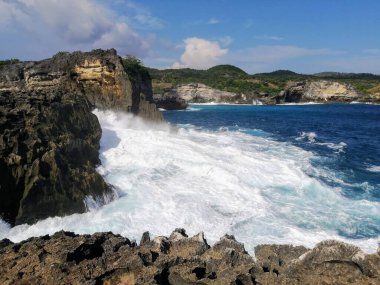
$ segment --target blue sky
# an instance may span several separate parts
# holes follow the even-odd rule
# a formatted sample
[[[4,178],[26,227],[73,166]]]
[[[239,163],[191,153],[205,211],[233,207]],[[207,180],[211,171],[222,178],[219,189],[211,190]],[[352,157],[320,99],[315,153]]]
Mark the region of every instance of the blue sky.
[[[133,54],[142,59],[145,65],[158,68],[185,67],[205,69],[217,64],[227,63],[237,65],[250,73],[265,72],[281,69],[288,69],[304,73],[327,71],[356,72],[370,72],[380,74],[380,1],[376,0],[242,0],[229,1],[225,0],[106,0],[0,0],[0,58],[19,58],[25,60],[33,60],[49,57],[59,51],[90,50],[96,48],[116,48],[120,55]]]

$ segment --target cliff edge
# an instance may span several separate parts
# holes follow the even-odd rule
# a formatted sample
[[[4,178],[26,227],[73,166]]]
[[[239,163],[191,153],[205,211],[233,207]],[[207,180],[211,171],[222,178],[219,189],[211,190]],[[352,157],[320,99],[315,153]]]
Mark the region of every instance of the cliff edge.
[[[86,201],[95,200],[102,204],[113,198],[114,193],[111,186],[106,184],[95,168],[100,164],[98,149],[102,131],[96,116],[91,113],[94,108],[120,110],[130,112],[155,121],[162,121],[163,117],[152,102],[152,92],[149,74],[137,74],[132,80],[126,72],[121,58],[117,55],[115,50],[97,50],[90,52],[59,53],[50,59],[34,62],[22,62],[5,65],[0,68],[0,217],[12,225],[24,223],[32,223],[47,217],[87,211]]]

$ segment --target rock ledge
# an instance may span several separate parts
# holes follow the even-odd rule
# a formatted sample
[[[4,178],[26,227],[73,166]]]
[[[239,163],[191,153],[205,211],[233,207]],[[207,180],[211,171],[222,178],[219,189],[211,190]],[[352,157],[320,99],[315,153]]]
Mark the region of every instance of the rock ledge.
[[[7,240],[0,241],[0,284],[235,284],[355,284],[380,284],[380,252],[373,254],[365,254],[355,246],[336,241],[325,241],[318,244],[312,250],[301,246],[279,245],[260,245],[255,248],[256,259],[249,255],[241,244],[232,236],[226,235],[210,248],[202,233],[189,238],[184,229],[177,229],[168,237],[156,237],[152,241],[148,232],[144,233],[139,245],[124,237],[110,233],[98,233],[91,235],[78,235],[68,232],[59,232],[53,235],[34,238],[15,244]]]

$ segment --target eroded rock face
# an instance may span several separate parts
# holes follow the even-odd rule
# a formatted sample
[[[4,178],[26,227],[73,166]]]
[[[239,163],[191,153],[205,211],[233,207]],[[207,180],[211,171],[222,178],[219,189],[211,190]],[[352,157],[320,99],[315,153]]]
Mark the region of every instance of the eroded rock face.
[[[332,102],[330,103],[339,102],[350,102],[355,100],[360,99],[361,95],[349,84],[335,82],[329,81],[322,80],[318,81],[297,82],[292,84],[282,93],[277,97],[277,103],[286,102],[318,102],[325,103]]]
[[[162,107],[162,108],[169,109],[173,102],[177,100],[176,104],[181,103],[179,106],[181,106],[186,103],[207,103],[211,102],[216,103],[224,103],[247,104],[262,105],[261,101],[258,99],[258,95],[254,93],[248,94],[240,94],[218,90],[210,87],[206,85],[198,83],[192,83],[190,84],[179,85],[175,88],[167,91],[163,94],[154,96],[154,101]],[[165,108],[165,103],[169,104],[169,108]]]
[[[280,284],[379,284],[380,253],[367,255],[355,246],[335,241],[322,242],[311,250],[299,246],[279,245],[264,245],[256,247],[256,259],[252,258],[245,250],[243,245],[232,236],[227,235],[210,248],[202,233],[189,238],[184,229],[177,229],[168,237],[157,237],[151,240],[148,233],[144,234],[139,245],[129,239],[110,233],[98,233],[91,235],[77,235],[67,232],[59,232],[53,235],[30,239],[15,245],[8,240],[0,241],[0,284],[237,284],[263,285]]]
[[[188,104],[184,99],[179,98],[175,92],[173,93],[166,93],[163,95],[159,94],[155,94],[153,98],[154,98],[154,102],[158,108],[162,108],[166,110],[182,110],[187,108]]]
[[[101,203],[112,198],[113,192],[94,168],[100,163],[98,158],[99,142],[101,135],[101,130],[97,117],[90,112],[95,108],[129,111],[156,121],[162,121],[162,115],[151,102],[152,98],[150,78],[141,76],[135,81],[131,82],[115,50],[104,51],[97,50],[89,53],[76,52],[71,54],[65,53],[58,54],[52,58],[37,62],[25,62],[1,66],[0,74],[0,217],[11,224],[31,223],[50,216],[63,215],[86,211],[85,199],[90,196]]]
[[[0,184],[0,213],[2,218],[11,224],[32,223],[39,219],[54,215],[63,215],[86,211],[85,198],[90,195],[102,200],[107,196],[112,196],[113,192],[103,179],[94,169],[100,162],[98,156],[99,142],[101,135],[101,129],[96,116],[92,114],[88,102],[83,98],[74,98],[68,95],[58,94],[53,95],[28,93],[16,97],[11,94],[1,94],[0,99],[0,171],[1,175]]]

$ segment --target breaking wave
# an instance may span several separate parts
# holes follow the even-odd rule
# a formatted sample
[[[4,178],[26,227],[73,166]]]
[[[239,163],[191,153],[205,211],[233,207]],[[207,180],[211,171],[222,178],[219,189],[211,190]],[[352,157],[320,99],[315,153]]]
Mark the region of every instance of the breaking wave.
[[[6,237],[18,242],[28,237],[54,233],[61,229],[83,233],[93,233],[99,231],[112,231],[138,240],[146,229],[154,235],[168,235],[174,228],[183,227],[191,235],[203,230],[208,240],[213,243],[226,233],[233,234],[251,251],[259,243],[290,243],[311,246],[324,239],[336,239],[353,242],[369,252],[376,251],[380,229],[380,206],[378,202],[365,200],[352,200],[342,195],[339,187],[331,187],[308,174],[320,171],[309,162],[316,155],[286,142],[280,142],[253,132],[223,129],[210,131],[188,124],[175,127],[165,124],[150,125],[132,115],[109,112],[95,111],[103,130],[101,142],[101,165],[98,170],[118,191],[120,198],[102,207],[96,207],[96,201],[88,199],[90,212],[62,217],[49,218],[32,225],[22,225],[12,228],[0,223],[0,238]],[[305,133],[300,138],[315,142],[317,134]]]

